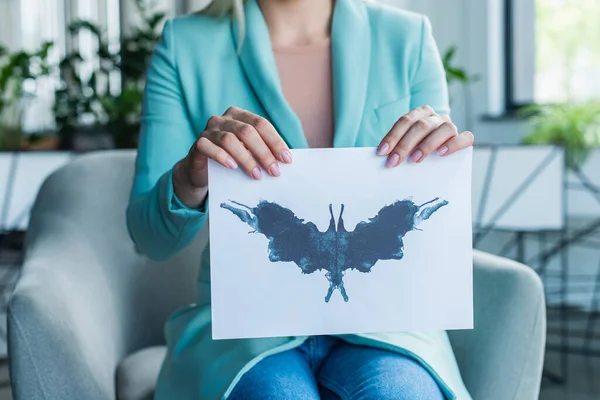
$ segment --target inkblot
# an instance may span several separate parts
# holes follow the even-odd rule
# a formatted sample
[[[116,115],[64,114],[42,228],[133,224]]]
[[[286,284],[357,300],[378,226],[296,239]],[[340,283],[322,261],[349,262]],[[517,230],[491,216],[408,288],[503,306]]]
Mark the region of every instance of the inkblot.
[[[260,233],[268,239],[268,257],[271,262],[294,262],[304,274],[310,274],[323,269],[329,282],[329,288],[324,301],[328,303],[335,289],[339,290],[346,303],[349,299],[344,287],[343,278],[347,270],[354,269],[363,273],[369,273],[374,265],[380,260],[399,260],[403,258],[404,252],[403,239],[406,233],[415,230],[421,222],[428,219],[437,211],[449,203],[445,200],[437,198],[420,206],[409,200],[401,200],[383,207],[374,218],[358,223],[353,231],[345,230],[343,218],[344,205],[342,205],[337,227],[331,203],[329,209],[331,217],[328,229],[324,232],[319,231],[316,225],[299,218],[290,210],[274,202],[260,201],[257,206],[252,208],[237,202],[221,203],[220,207],[230,211],[255,230],[251,233]]]

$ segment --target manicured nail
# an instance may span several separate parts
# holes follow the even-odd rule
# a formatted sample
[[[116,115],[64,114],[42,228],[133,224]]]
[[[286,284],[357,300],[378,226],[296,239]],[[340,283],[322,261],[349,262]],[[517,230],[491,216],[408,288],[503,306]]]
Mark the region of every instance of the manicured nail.
[[[437,152],[438,152],[439,155],[442,156],[448,152],[448,147],[444,145],[445,146],[440,147]]]
[[[228,157],[226,160],[226,162],[227,166],[231,169],[235,169],[238,168],[238,164],[232,158]]]
[[[292,157],[291,152],[290,152],[286,150],[282,153],[282,157],[285,163],[287,164],[291,164],[293,160]]]
[[[399,155],[394,153],[388,159],[386,163],[386,166],[389,167],[395,167],[398,163],[400,159]]]
[[[382,156],[386,154],[389,148],[389,145],[386,143],[382,143],[379,147],[377,154],[380,156]]]
[[[280,169],[277,163],[273,163],[270,167],[269,170],[270,174],[275,177],[279,177],[280,175]]]
[[[252,177],[256,180],[260,180],[262,178],[262,174],[259,168],[257,167],[253,169],[251,173]]]
[[[410,157],[411,161],[416,162],[418,162],[421,158],[423,155],[423,153],[419,150],[415,150]]]

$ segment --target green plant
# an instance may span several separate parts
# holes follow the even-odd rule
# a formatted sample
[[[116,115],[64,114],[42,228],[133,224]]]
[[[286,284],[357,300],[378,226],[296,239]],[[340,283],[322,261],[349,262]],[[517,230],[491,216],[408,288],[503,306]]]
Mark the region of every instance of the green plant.
[[[453,83],[457,82],[462,85],[464,104],[465,126],[466,130],[471,130],[473,123],[472,119],[473,115],[471,106],[472,102],[472,95],[469,89],[469,85],[479,80],[479,75],[469,75],[465,69],[454,65],[454,60],[457,50],[457,46],[451,46],[442,56],[442,61],[445,72],[447,84],[450,87]],[[450,105],[452,102],[452,98],[449,99]]]
[[[98,26],[88,21],[77,21],[70,25],[69,32],[75,40],[82,32],[87,32],[94,37],[97,45],[95,68],[91,72],[84,76],[82,67],[88,62],[77,52],[70,53],[60,62],[61,84],[55,94],[55,104],[54,109],[57,126],[61,135],[68,141],[80,129],[82,120],[90,120],[97,129],[105,130],[112,135],[116,147],[134,147],[137,140],[142,103],[144,81],[147,67],[150,61],[154,47],[159,37],[158,27],[166,17],[165,13],[153,10],[144,0],[135,0],[136,9],[140,16],[140,25],[121,37],[118,50],[113,50],[110,41]],[[120,77],[120,83],[115,87],[115,77]]]
[[[476,75],[469,75],[464,68],[457,67],[453,65],[453,61],[457,51],[457,47],[452,45],[442,56],[442,60],[445,72],[446,72],[446,78],[448,85],[450,85],[455,82],[459,82],[463,84],[467,84],[472,83],[478,80],[480,78]]]
[[[535,105],[526,107],[520,110],[520,114],[527,117],[533,131],[522,140],[523,144],[533,145],[550,144],[564,146],[566,153],[566,162],[569,169],[578,170],[582,165],[593,148],[600,146],[600,100],[591,100],[585,102],[549,105]]]
[[[52,69],[48,61],[49,52],[53,46],[53,42],[44,42],[39,49],[31,52],[25,51],[9,52],[6,47],[0,46],[0,147],[11,148],[19,148],[22,134],[22,112],[23,102],[35,96],[36,84],[39,79],[50,74]]]

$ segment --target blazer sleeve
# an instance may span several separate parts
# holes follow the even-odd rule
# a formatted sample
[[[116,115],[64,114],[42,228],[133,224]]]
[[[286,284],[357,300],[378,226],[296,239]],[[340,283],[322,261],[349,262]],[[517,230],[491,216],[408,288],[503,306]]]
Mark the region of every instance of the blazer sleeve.
[[[411,80],[411,109],[426,105],[430,106],[439,114],[450,114],[449,97],[445,71],[443,65],[440,53],[432,33],[431,23],[427,17],[423,16],[421,27],[421,40],[420,53],[418,56],[418,66]]]
[[[184,102],[176,68],[174,64],[174,50],[172,28],[172,21],[167,21],[161,38],[156,47],[148,70],[142,114],[142,123],[133,185],[126,214],[128,231],[139,252],[159,261],[166,260],[174,256],[194,239],[204,223],[207,215],[204,209],[189,209],[178,200],[174,193],[172,172],[174,165],[186,155],[196,139]]]

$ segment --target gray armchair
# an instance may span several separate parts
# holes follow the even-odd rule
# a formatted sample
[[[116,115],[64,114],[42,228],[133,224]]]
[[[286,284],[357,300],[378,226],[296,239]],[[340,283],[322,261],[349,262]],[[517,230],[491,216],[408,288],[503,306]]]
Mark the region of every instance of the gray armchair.
[[[125,212],[134,166],[134,151],[99,153],[83,156],[55,173],[44,183],[34,207],[27,239],[26,258],[22,274],[10,303],[8,321],[10,371],[14,396],[18,400],[110,399],[131,400],[150,399],[164,353],[163,323],[175,307],[192,302],[196,270],[201,250],[207,239],[206,231],[201,233],[195,243],[178,257],[166,263],[156,263],[137,255],[127,233],[125,222]],[[537,276],[529,269],[517,263],[477,252],[474,259],[475,330],[449,333],[466,384],[475,399],[498,400],[513,399],[536,400],[539,391],[545,342],[545,310],[542,286]]]

